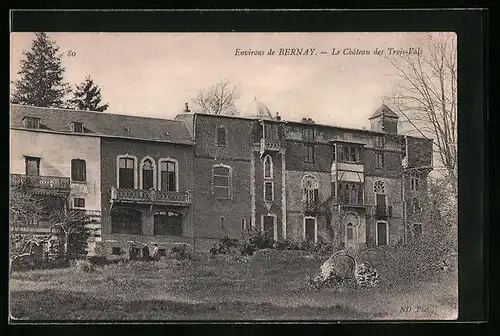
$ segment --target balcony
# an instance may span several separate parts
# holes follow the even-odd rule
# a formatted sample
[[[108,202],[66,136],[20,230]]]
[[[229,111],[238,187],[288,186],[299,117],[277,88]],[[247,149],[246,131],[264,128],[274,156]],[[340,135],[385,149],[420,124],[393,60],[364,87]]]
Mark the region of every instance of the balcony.
[[[319,212],[319,202],[304,202],[303,205],[303,210],[304,214],[314,214],[318,212]]]
[[[376,218],[383,219],[383,218],[392,217],[392,215],[393,211],[392,206],[374,206],[372,211],[372,215]]]
[[[260,150],[261,154],[266,153],[264,152],[272,151],[276,152],[280,150],[281,148],[281,141],[279,140],[271,140],[263,138],[260,141]]]
[[[139,204],[156,205],[181,206],[189,206],[192,202],[190,193],[184,192],[177,192],[139,189],[127,189],[112,187],[111,190],[111,198],[110,202]]]
[[[37,176],[17,174],[10,174],[10,184],[12,188],[21,187],[28,188],[36,194],[50,195],[59,196],[68,196],[70,191],[70,177],[44,176]]]

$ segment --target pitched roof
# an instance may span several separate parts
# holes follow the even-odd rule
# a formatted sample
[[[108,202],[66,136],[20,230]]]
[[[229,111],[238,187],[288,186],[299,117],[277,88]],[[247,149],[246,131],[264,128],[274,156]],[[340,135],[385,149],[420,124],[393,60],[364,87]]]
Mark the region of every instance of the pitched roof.
[[[125,115],[106,112],[97,112],[76,110],[55,108],[48,108],[11,104],[10,109],[10,128],[24,128],[22,120],[25,117],[36,117],[40,118],[40,130],[71,133],[69,124],[72,122],[82,122],[84,127],[84,133],[89,135],[118,137],[189,144],[195,143],[190,135],[186,126],[183,121]]]
[[[384,116],[396,118],[399,118],[399,116],[387,106],[384,104],[382,104],[372,115],[369,119],[372,119],[379,116]]]

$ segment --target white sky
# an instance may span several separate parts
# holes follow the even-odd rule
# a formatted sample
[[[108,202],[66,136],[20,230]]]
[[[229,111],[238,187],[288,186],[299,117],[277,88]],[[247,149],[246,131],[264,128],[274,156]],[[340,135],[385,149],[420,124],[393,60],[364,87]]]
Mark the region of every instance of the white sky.
[[[241,98],[236,104],[244,113],[254,96],[268,106],[274,115],[277,110],[285,120],[299,120],[303,117],[311,117],[318,123],[360,128],[369,124],[367,119],[382,102],[382,96],[392,90],[396,79],[394,69],[380,57],[372,55],[331,55],[332,49],[354,48],[372,50],[376,48],[406,48],[414,46],[426,33],[49,33],[49,37],[56,42],[65,55],[69,50],[76,52],[76,57],[63,57],[66,80],[75,85],[81,82],[89,74],[102,89],[103,100],[111,105],[107,112],[172,119],[184,108],[184,104],[199,91],[226,77],[240,88]],[[234,56],[236,47],[245,50],[267,50],[271,48],[316,48],[317,56]],[[15,80],[23,50],[29,50],[35,34],[29,33],[11,33],[11,78]],[[327,51],[328,55],[320,55],[320,51]]]

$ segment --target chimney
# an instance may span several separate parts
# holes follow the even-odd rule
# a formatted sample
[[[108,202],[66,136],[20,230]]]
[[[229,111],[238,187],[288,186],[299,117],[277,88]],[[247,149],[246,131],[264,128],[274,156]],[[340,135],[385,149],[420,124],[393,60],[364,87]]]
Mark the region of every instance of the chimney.
[[[280,121],[281,119],[281,115],[280,117],[279,112],[276,112],[275,120]]]
[[[190,112],[191,112],[188,106],[188,105],[187,101],[185,104],[185,108],[183,112],[187,113]]]

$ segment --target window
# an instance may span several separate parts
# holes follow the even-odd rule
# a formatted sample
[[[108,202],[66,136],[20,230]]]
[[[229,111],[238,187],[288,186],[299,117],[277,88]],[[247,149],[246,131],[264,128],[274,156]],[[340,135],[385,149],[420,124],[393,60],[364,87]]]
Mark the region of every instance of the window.
[[[264,179],[272,179],[273,177],[273,166],[272,159],[268,154],[264,159]]]
[[[412,201],[413,212],[416,213],[420,213],[422,210],[419,199],[417,198],[413,198]]]
[[[274,199],[274,193],[273,182],[269,181],[265,181],[264,184],[264,198],[266,202],[272,202]]]
[[[376,241],[377,245],[388,245],[388,237],[389,235],[388,230],[388,226],[387,222],[384,222],[380,221],[376,223]]]
[[[383,153],[378,152],[377,154],[376,152],[376,168],[384,168],[384,157]]]
[[[225,146],[227,145],[226,138],[226,129],[221,127],[217,129],[217,146]]]
[[[40,174],[40,158],[30,157],[25,157],[26,175],[35,176],[39,176]]]
[[[85,206],[85,199],[83,198],[74,198],[74,207],[77,208],[84,208]]]
[[[333,161],[336,161],[336,153],[337,145],[335,144],[333,144],[333,150],[332,157]]]
[[[340,161],[347,162],[353,162],[357,163],[361,162],[361,149],[359,146],[339,145],[338,146],[339,154],[340,158]]]
[[[419,179],[417,178],[411,178],[410,185],[411,183],[411,190],[414,191],[419,191]]]
[[[172,159],[159,159],[160,169],[160,190],[167,191],[178,191],[178,171],[177,167],[178,165],[176,160]]]
[[[420,238],[422,234],[422,224],[420,223],[415,223],[413,226],[414,235],[416,238]]]
[[[307,128],[303,129],[303,140],[314,140],[314,129],[312,128]]]
[[[72,132],[78,133],[82,133],[84,132],[83,123],[81,122],[72,122],[70,125]]]
[[[140,188],[145,189],[151,189],[156,187],[156,170],[155,163],[153,159],[149,157],[145,157],[147,158],[142,159],[141,166],[140,175]]]
[[[122,249],[119,247],[112,247],[112,255],[121,255],[122,253]]]
[[[275,141],[279,139],[278,134],[278,125],[274,124],[266,123],[264,125],[264,134],[265,140],[268,140]]]
[[[386,194],[386,187],[385,182],[381,181],[382,180],[377,180],[374,182],[374,186],[373,189],[374,193],[379,194]]]
[[[231,179],[232,175],[231,169],[229,166],[219,165],[215,165],[213,168],[213,195],[217,198],[226,199],[231,198],[231,183],[232,183]]]
[[[224,230],[224,218],[222,215],[220,218],[220,226],[221,230]]]
[[[182,236],[182,216],[178,213],[167,211],[159,211],[154,214],[154,235],[171,236]]]
[[[246,218],[242,218],[241,221],[241,230],[245,231],[246,230],[247,230]]]
[[[309,163],[314,163],[314,145],[304,144],[304,162]]]
[[[118,175],[118,188],[123,188],[132,189],[136,188],[136,184],[135,179],[136,179],[135,166],[136,159],[131,157],[123,157],[119,158],[119,162],[118,167],[119,170]]]
[[[86,164],[85,160],[77,159],[73,159],[71,162],[71,180],[74,181],[82,182],[86,181]]]
[[[319,199],[319,185],[318,181],[316,177],[311,175],[305,175],[302,179],[301,183],[303,191],[303,200],[308,208],[312,206],[313,207],[318,203]]]
[[[25,127],[31,129],[39,129],[40,123],[40,118],[34,117],[26,117],[23,119],[24,125]]]
[[[374,139],[374,146],[377,147],[384,147],[385,143],[385,141],[384,137],[380,136],[376,136]]]
[[[354,240],[355,234],[354,233],[355,229],[354,225],[352,223],[348,223],[346,227],[346,238],[347,242],[351,242],[355,240],[355,238]]]
[[[338,202],[342,204],[359,205],[363,205],[363,190],[364,186],[360,183],[348,182],[339,182]]]
[[[127,234],[141,234],[142,220],[142,213],[138,210],[126,208],[120,208],[114,209],[111,213],[111,227],[112,233]]]

